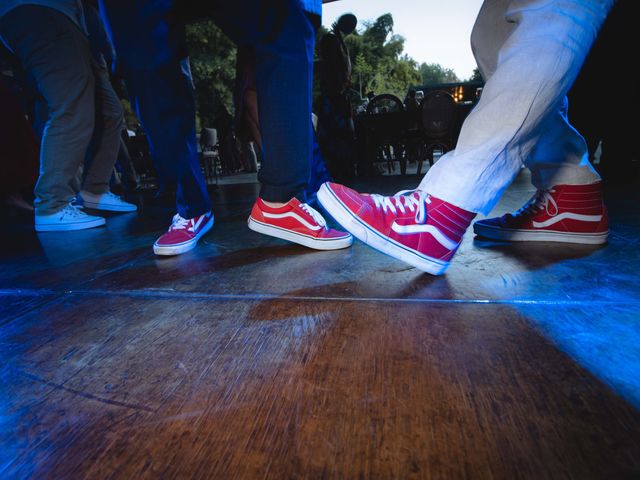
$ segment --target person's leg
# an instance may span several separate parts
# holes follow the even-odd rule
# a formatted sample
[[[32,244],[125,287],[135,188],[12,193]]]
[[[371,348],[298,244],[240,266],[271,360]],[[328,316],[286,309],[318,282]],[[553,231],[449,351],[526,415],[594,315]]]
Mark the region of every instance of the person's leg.
[[[99,210],[119,212],[132,212],[137,210],[137,206],[124,200],[110,192],[109,183],[114,171],[114,166],[118,153],[121,141],[121,133],[124,123],[122,106],[112,86],[105,66],[93,62],[93,69],[96,82],[95,91],[95,100],[96,116],[94,133],[85,158],[83,177],[79,191],[78,202],[85,207]]]
[[[255,52],[256,62],[256,85],[259,120],[262,140],[263,162],[258,177],[262,185],[260,196],[263,200],[274,202],[286,202],[293,197],[303,198],[305,187],[309,177],[312,151],[311,103],[311,87],[314,45],[315,40],[313,25],[298,0],[279,1],[276,9],[274,2],[262,1],[239,0],[235,2],[225,2],[216,10],[215,19],[218,24],[233,41],[251,46]]]
[[[599,185],[595,185],[600,179],[589,163],[587,145],[583,138],[570,124],[567,117],[567,103],[565,98],[556,109],[541,122],[536,133],[523,140],[516,153],[529,152],[523,163],[531,170],[533,182],[539,192],[525,207],[514,213],[502,217],[480,220],[474,224],[474,232],[485,237],[502,240],[527,240],[599,243],[606,241],[607,221]],[[502,15],[501,7],[506,13],[509,1],[497,2],[486,2],[474,28],[472,42],[478,63],[485,78],[490,78],[498,64],[498,50],[518,24],[503,22],[496,29],[496,23],[489,20]]]
[[[600,177],[596,172],[589,161],[589,155],[586,142],[580,133],[569,123],[568,114],[568,102],[566,96],[559,107],[544,123],[544,132],[539,135],[524,163],[532,172],[532,182],[536,188],[548,190],[558,184],[569,185],[583,185],[590,184],[600,181]]]
[[[485,0],[482,5],[477,17],[474,23],[470,38],[473,55],[479,70],[486,83],[495,72],[498,66],[499,56],[500,50],[517,26],[516,23],[508,22],[504,18],[512,0]]]
[[[465,120],[455,150],[445,154],[428,172],[418,188],[467,210],[488,213],[518,172],[522,164],[533,152],[535,146],[545,133],[544,125],[561,109],[562,102],[581,66],[611,5],[612,1],[538,0],[503,2],[485,2],[477,20],[483,25],[491,25],[491,17],[497,27],[505,22],[511,24],[512,31],[499,48],[495,71],[488,77],[478,104]],[[498,4],[508,7],[502,14],[499,8],[492,8]],[[483,52],[476,51],[476,57],[483,58]],[[487,26],[486,33],[495,36]]]
[[[196,247],[200,238],[212,228],[214,221],[205,180],[200,168],[195,133],[195,106],[190,78],[186,76],[179,63],[173,63],[149,70],[131,70],[126,74],[128,90],[135,108],[147,134],[151,155],[156,172],[165,186],[176,185],[176,204],[178,212],[167,232],[158,238],[153,247],[156,255],[175,255],[184,253]]]
[[[254,48],[256,57],[256,86],[263,155],[263,161],[258,177],[262,185],[259,197],[269,202],[288,202],[292,197],[304,198],[304,191],[309,177],[312,152],[311,95],[312,68],[315,36],[312,23],[297,0],[288,0],[275,9],[266,2],[242,1],[224,3],[215,19],[232,39],[250,44]]]
[[[259,179],[262,184],[260,196],[263,200],[275,202],[287,202],[294,196],[304,201],[304,192],[309,178],[312,154],[311,95],[311,88],[314,42],[313,28],[307,16],[303,11],[294,9],[292,4],[288,20],[281,33],[272,44],[256,44],[257,63],[256,76],[258,107],[263,143],[263,163],[259,173]]]
[[[148,137],[154,166],[163,183],[177,185],[176,200],[178,213],[182,218],[191,219],[210,212],[211,206],[204,177],[200,169],[195,132],[195,108],[192,79],[182,66],[187,54],[184,35],[184,26],[175,19],[176,9],[173,1],[160,3],[149,0],[138,0],[134,3],[123,0],[100,0],[100,7],[118,54],[119,67],[124,75],[132,102]]]
[[[82,187],[83,190],[96,195],[100,195],[109,191],[109,182],[118,153],[122,128],[124,123],[122,106],[110,83],[108,72],[94,62],[95,92],[96,117],[94,133],[90,144],[85,163]]]
[[[303,10],[298,0],[289,0],[281,2],[239,0],[222,4],[216,12],[216,21],[232,40],[238,43],[251,45],[256,52],[256,86],[263,159],[258,177],[262,185],[259,197],[252,210],[248,223],[252,230],[317,249],[337,249],[351,246],[352,238],[349,234],[328,228],[322,216],[303,202],[310,173],[312,149],[311,88],[314,41],[314,29],[310,19]]]
[[[94,78],[91,69],[89,45],[86,37],[70,19],[55,10],[37,6],[22,6],[10,12],[0,20],[0,33],[20,60],[24,68],[33,79],[47,105],[48,117],[44,127],[41,145],[40,174],[35,190],[35,206],[37,214],[53,214],[71,202],[76,194],[71,184],[85,155],[94,127]]]
[[[75,230],[96,227],[105,224],[105,218],[90,216],[70,204],[76,195],[73,185],[78,169],[83,159],[93,131],[94,121],[94,78],[91,70],[88,40],[85,34],[66,16],[53,9],[37,6],[25,5],[11,11],[0,19],[0,34],[20,60],[23,67],[36,85],[47,106],[48,116],[43,130],[40,154],[40,173],[35,189],[35,227],[37,231],[58,231]]]
[[[173,218],[172,227],[154,243],[154,252],[159,255],[174,255],[186,252],[194,248],[199,240],[213,225],[213,216],[205,180],[200,168],[195,131],[195,108],[192,79],[189,72],[183,68],[188,55],[184,31],[184,25],[177,15],[176,5],[173,1],[159,2],[152,0],[100,0],[101,14],[117,52],[119,67],[126,81],[130,99],[146,132],[155,169],[162,185],[176,185],[176,203],[178,214]]]
[[[544,133],[537,138],[525,165],[531,170],[532,182],[537,188],[536,194],[519,210],[502,216],[480,220],[474,223],[474,232],[480,236],[496,240],[517,241],[550,241],[570,243],[597,244],[606,243],[608,236],[608,217],[604,203],[600,178],[589,162],[586,141],[568,122],[567,113],[568,104],[565,98],[559,109],[547,118],[540,128],[544,128]]]
[[[195,106],[191,81],[177,62],[151,71],[131,70],[127,75],[127,82],[131,98],[148,137],[151,155],[158,174],[166,185],[176,184],[176,201],[178,213],[183,218],[194,218],[210,211],[211,205],[204,177],[201,170],[195,133]]]
[[[591,183],[599,179],[589,164],[584,161],[584,156],[587,152],[586,143],[580,134],[569,124],[567,116],[567,104],[565,99],[557,110],[545,120],[540,136],[535,139],[532,146],[525,147],[531,150],[529,157],[523,160],[525,165],[532,170],[532,179],[535,186],[539,188],[550,187],[558,183],[582,184]],[[498,65],[498,57],[501,47],[519,24],[505,21],[498,22],[494,19],[506,16],[511,0],[485,1],[474,26],[471,42],[475,58],[483,78],[487,80],[493,75]]]
[[[461,241],[462,237],[477,212],[488,213],[518,172],[524,160],[530,157],[537,142],[545,132],[545,123],[562,107],[562,101],[575,78],[611,5],[612,1],[543,0],[497,1],[489,0],[484,3],[475,26],[474,37],[485,42],[475,44],[474,52],[487,80],[478,104],[465,120],[455,150],[446,154],[427,172],[417,191],[411,194],[388,197],[363,195],[339,185],[324,184],[318,195],[320,202],[348,230],[366,243],[383,252],[433,274],[443,274]],[[584,216],[594,221],[598,216],[589,211]],[[510,24],[501,28],[502,21]]]

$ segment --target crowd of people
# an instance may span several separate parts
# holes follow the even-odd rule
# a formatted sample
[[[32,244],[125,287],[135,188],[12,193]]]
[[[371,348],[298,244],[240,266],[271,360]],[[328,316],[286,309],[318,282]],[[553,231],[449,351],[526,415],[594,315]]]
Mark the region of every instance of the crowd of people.
[[[310,175],[313,143],[311,116],[311,87],[315,32],[320,23],[321,3],[292,0],[280,2],[240,1],[229,4],[215,1],[208,5],[185,1],[168,2],[104,0],[96,4],[71,0],[48,0],[34,1],[10,0],[0,5],[0,36],[10,52],[35,87],[43,115],[38,178],[35,188],[35,227],[37,231],[65,231],[103,226],[105,219],[86,210],[133,211],[137,207],[110,192],[109,183],[120,147],[123,124],[123,110],[112,84],[113,74],[124,81],[128,98],[144,128],[159,183],[175,189],[177,212],[168,230],[152,245],[157,255],[174,255],[189,251],[212,226],[214,219],[206,183],[200,167],[195,130],[194,95],[184,28],[186,21],[210,16],[236,44],[251,52],[253,80],[260,123],[261,166],[258,176],[262,186],[248,221],[250,229],[322,250],[350,246],[352,235],[329,228],[320,214],[305,202]]]
[[[195,104],[184,27],[188,19],[210,17],[246,53],[242,69],[246,89],[254,92],[245,106],[255,119],[244,135],[261,148],[260,191],[247,222],[251,230],[322,250],[349,248],[354,236],[378,250],[432,274],[443,274],[477,213],[488,214],[524,164],[530,169],[537,194],[516,213],[476,222],[472,229],[484,237],[515,241],[551,241],[598,244],[607,242],[608,222],[600,177],[591,165],[585,139],[569,124],[566,97],[614,1],[610,0],[484,0],[471,35],[474,54],[485,84],[480,101],[465,120],[455,149],[442,156],[414,190],[388,197],[358,192],[338,183],[324,182],[318,192],[318,201],[347,231],[331,229],[321,214],[307,203],[316,141],[313,130],[311,93],[315,36],[323,10],[321,0],[238,0],[231,2],[128,0],[4,0],[0,6],[0,38],[37,90],[37,118],[41,118],[39,172],[35,190],[35,228],[39,231],[61,231],[97,227],[106,220],[86,210],[134,211],[137,207],[109,191],[110,180],[122,143],[123,111],[113,85],[114,76],[126,86],[126,93],[146,133],[156,172],[162,183],[175,186],[177,211],[168,230],[152,246],[157,255],[176,255],[191,250],[213,226],[214,215],[199,160],[195,130]],[[343,109],[344,83],[325,83],[324,113]],[[347,17],[322,46],[329,58],[331,48],[344,48],[343,36],[356,25]],[[331,137],[320,144],[337,146],[327,154],[338,158],[345,153],[338,138]]]

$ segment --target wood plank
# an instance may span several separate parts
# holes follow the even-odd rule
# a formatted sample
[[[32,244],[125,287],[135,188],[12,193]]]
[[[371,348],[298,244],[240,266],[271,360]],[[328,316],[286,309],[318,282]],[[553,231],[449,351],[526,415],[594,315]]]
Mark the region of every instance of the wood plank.
[[[71,296],[29,314],[0,332],[0,345],[4,345],[3,389],[16,393],[0,405],[5,424],[0,441],[4,468],[0,475],[12,478],[280,478],[629,478],[640,473],[640,413],[602,381],[560,349],[569,334],[555,336],[550,321],[560,314],[580,325],[594,312],[583,308],[545,307],[542,311],[503,305],[375,302],[273,299],[261,301],[222,301]],[[627,323],[639,317],[637,308],[621,309]]]
[[[5,324],[33,310],[41,307],[48,302],[57,297],[38,292],[17,293],[14,289],[9,293],[0,291],[0,327]]]

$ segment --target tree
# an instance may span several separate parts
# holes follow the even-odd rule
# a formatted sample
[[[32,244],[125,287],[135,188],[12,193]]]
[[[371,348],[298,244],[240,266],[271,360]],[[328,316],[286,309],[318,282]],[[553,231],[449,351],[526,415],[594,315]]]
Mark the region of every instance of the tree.
[[[194,81],[197,112],[196,118],[197,128],[201,126],[210,126],[214,124],[216,117],[220,116],[222,111],[233,112],[233,92],[235,77],[235,69],[236,49],[235,45],[215,24],[212,20],[202,20],[187,26],[186,32],[190,58],[191,69]]]
[[[359,53],[352,64],[352,84],[358,91],[362,98],[367,93],[367,82],[372,77],[373,71],[373,67],[366,62],[365,56],[361,53]]]
[[[428,85],[444,83],[450,83],[459,82],[460,80],[452,69],[444,68],[439,64],[431,63],[433,64],[422,63],[419,68],[421,79],[423,85]]]
[[[392,15],[388,13],[378,17],[374,23],[365,23],[365,30],[363,33],[363,42],[368,48],[371,55],[371,60],[374,57],[384,57],[384,47],[388,36],[392,33],[394,24]]]
[[[478,68],[475,68],[471,76],[467,81],[472,82],[480,81],[484,81],[484,80]]]
[[[408,56],[403,54],[405,39],[399,35],[393,35],[393,18],[391,14],[386,14],[379,17],[373,22],[364,22],[364,31],[356,32],[346,37],[345,41],[352,60],[352,85],[354,89],[358,90],[361,96],[370,91],[378,93],[391,93],[402,98],[410,85],[414,85],[420,82],[420,76],[416,62]]]
[[[359,91],[361,97],[370,91],[377,93],[391,93],[403,99],[409,87],[420,84],[454,82],[460,81],[453,71],[436,64],[419,64],[404,53],[405,40],[402,36],[393,34],[394,21],[392,15],[388,13],[378,17],[375,21],[363,22],[364,28],[347,36],[345,40],[352,62],[352,88]],[[233,92],[235,77],[236,46],[215,24],[212,20],[203,20],[187,25],[187,41],[190,54],[190,62],[195,88],[198,127],[212,125],[217,117],[226,112],[233,113]],[[321,26],[316,35],[316,45],[327,30]],[[314,97],[319,92],[316,82],[314,86]]]

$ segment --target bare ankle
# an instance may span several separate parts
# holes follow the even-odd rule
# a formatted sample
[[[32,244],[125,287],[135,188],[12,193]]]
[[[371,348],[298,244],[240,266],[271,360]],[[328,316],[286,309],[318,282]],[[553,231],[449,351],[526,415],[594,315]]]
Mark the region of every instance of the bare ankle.
[[[272,208],[279,208],[285,205],[287,203],[279,202],[270,202],[263,200],[262,200],[265,205]]]

